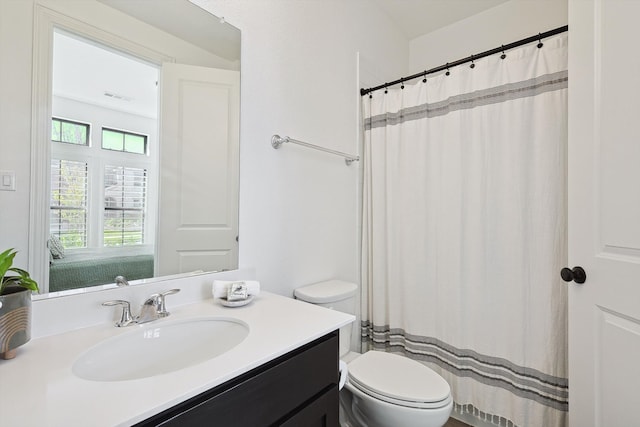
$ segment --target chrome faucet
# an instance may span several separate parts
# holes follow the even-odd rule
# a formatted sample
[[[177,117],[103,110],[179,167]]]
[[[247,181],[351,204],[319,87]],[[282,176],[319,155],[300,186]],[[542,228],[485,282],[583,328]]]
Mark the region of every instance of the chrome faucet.
[[[157,308],[158,294],[152,294],[143,304],[139,315],[136,319],[136,322],[141,324],[156,320],[158,319],[158,312]]]
[[[120,321],[116,322],[116,327],[121,327],[128,326],[135,323],[141,324],[153,321],[159,318],[167,317],[170,313],[166,310],[165,297],[179,292],[181,289],[172,289],[167,291],[149,296],[142,305],[139,316],[133,317],[130,310],[130,302],[123,300],[112,300],[101,303],[104,306],[122,305],[123,309]]]
[[[130,286],[128,282],[124,276],[119,276],[115,277],[115,282],[117,285],[118,286]]]

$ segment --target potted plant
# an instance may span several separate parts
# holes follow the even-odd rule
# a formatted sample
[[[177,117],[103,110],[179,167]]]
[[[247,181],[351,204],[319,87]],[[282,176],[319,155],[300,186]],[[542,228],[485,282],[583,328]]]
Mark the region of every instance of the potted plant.
[[[10,359],[16,356],[16,348],[30,340],[31,332],[30,328],[31,314],[31,291],[38,291],[38,285],[30,276],[27,271],[12,266],[14,258],[17,252],[12,248],[0,253],[0,359]]]

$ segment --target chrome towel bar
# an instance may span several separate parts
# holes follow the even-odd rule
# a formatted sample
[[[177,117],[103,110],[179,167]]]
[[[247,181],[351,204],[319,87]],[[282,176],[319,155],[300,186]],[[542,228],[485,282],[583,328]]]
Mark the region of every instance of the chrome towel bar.
[[[294,139],[287,136],[283,137],[277,135],[273,135],[271,139],[271,144],[274,149],[278,149],[284,143],[292,143],[336,155],[343,157],[347,166],[351,165],[352,162],[360,160],[359,156],[352,155],[338,151],[326,148],[305,142]]]

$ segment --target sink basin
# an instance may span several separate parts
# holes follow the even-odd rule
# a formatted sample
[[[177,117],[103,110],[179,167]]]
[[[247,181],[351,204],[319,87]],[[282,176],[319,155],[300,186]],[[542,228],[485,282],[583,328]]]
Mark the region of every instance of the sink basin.
[[[122,381],[146,378],[179,370],[205,361],[227,352],[242,342],[248,336],[249,328],[247,324],[237,319],[218,317],[208,317],[173,321],[157,322],[133,326],[132,330],[100,342],[83,353],[73,364],[72,371],[77,377],[95,381]]]

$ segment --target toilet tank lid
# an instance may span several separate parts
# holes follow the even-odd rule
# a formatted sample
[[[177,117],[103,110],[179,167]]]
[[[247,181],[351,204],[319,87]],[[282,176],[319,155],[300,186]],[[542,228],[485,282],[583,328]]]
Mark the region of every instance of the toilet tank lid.
[[[355,295],[358,286],[354,283],[338,280],[329,280],[302,287],[295,289],[294,294],[296,298],[311,303],[328,303],[335,302],[349,298]]]

